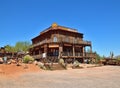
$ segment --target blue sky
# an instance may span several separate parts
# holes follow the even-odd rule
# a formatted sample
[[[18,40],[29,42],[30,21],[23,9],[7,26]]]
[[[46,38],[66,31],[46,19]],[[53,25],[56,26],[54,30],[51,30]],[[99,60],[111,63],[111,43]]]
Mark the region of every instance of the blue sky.
[[[84,33],[84,40],[88,40],[92,41],[93,51],[96,51],[101,55],[109,56],[111,50],[112,51],[113,51],[115,56],[120,54],[120,4],[120,0],[0,0],[0,47],[1,47],[8,44],[10,45],[14,45],[17,41],[31,41],[32,38],[36,36],[43,30],[48,27],[53,23],[55,22],[59,24],[60,25],[78,29],[79,32]]]

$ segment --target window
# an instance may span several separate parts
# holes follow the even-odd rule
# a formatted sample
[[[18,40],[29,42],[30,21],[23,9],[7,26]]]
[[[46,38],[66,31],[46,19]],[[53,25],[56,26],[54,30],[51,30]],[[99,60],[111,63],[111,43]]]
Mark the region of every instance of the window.
[[[77,43],[78,38],[77,40],[76,36],[73,40],[73,43]]]
[[[74,42],[75,43],[77,43],[77,39],[75,37]]]
[[[54,35],[53,42],[57,42],[57,37],[55,36]]]
[[[66,35],[65,42],[69,42],[69,37],[67,36]]]

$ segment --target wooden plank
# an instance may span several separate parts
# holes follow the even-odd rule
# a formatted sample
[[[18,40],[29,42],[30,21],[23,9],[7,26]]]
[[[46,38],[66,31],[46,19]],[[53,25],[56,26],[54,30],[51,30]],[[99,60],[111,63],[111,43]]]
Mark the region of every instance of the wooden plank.
[[[64,44],[64,46],[73,46],[70,44]]]
[[[49,45],[49,48],[55,48],[60,46],[58,45],[52,44],[54,45]]]

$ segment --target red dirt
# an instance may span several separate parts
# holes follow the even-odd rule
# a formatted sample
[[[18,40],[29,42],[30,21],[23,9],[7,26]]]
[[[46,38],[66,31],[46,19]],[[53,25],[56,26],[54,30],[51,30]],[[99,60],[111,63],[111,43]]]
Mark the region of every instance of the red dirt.
[[[21,74],[23,73],[32,72],[38,72],[42,70],[37,66],[33,64],[23,64],[20,66],[15,65],[17,64],[9,64],[11,65],[4,64],[0,64],[0,75],[5,76],[9,77],[8,76],[16,77]]]

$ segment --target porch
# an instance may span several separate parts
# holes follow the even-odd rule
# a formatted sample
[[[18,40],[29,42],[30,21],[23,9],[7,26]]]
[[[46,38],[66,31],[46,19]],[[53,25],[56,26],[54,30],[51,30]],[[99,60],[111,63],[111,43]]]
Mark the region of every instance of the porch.
[[[86,53],[81,53],[75,52],[75,57],[72,52],[63,52],[61,58],[62,58],[66,60],[67,59],[71,60],[75,60],[75,59],[79,61],[83,61],[85,59],[91,59],[96,57],[96,54],[94,53],[90,53],[84,52]],[[48,62],[58,62],[59,60],[59,53],[55,54],[57,55],[53,55],[50,53],[49,52],[46,56],[46,58],[43,58],[43,54],[35,55],[32,56],[37,60],[43,60],[44,59]],[[84,55],[84,56],[83,57],[83,55]]]
[[[67,59],[76,60],[74,59],[81,60],[88,59],[95,58],[95,53],[92,53],[92,48],[93,47],[89,46],[88,47],[90,51],[89,53],[87,52],[86,51],[86,46],[82,45],[74,44],[65,43],[61,43],[57,44],[58,43],[51,43],[53,44],[49,43],[51,44],[46,44],[39,46],[35,47],[32,54],[33,57],[38,60],[42,60],[43,58],[47,60],[49,62],[58,62],[59,57],[60,58]]]

